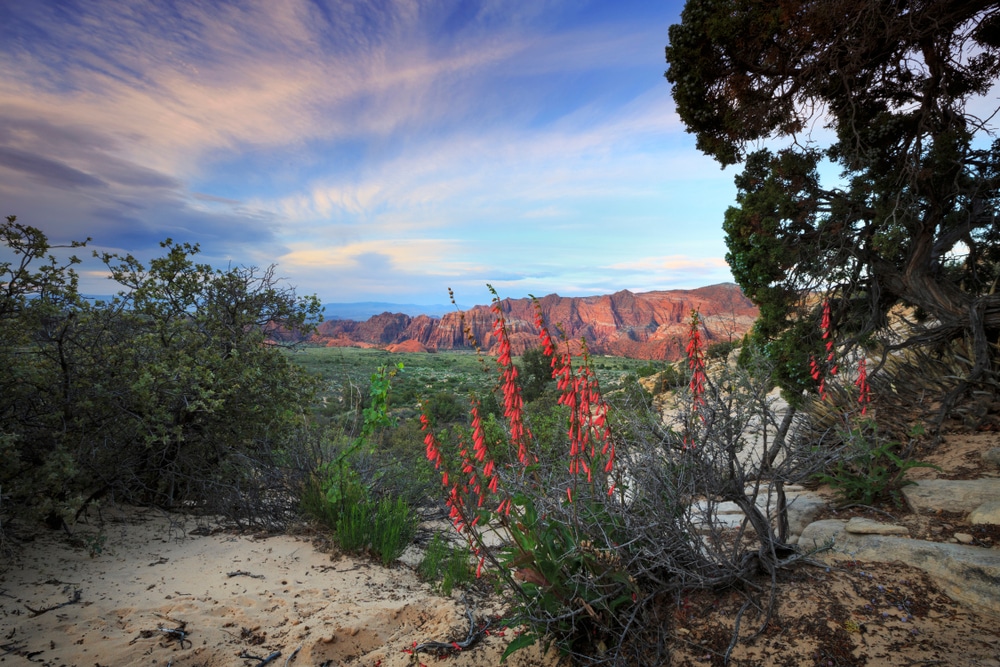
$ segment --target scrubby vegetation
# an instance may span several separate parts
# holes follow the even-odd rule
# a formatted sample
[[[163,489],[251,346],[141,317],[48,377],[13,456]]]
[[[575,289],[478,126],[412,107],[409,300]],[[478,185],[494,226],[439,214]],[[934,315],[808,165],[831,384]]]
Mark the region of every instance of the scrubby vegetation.
[[[78,296],[72,266],[49,258],[45,235],[8,219],[3,238],[18,261],[2,264],[7,291],[3,305],[5,389],[2,417],[2,525],[6,531],[15,515],[26,530],[38,519],[65,526],[90,505],[125,501],[209,514],[248,527],[278,528],[301,516],[327,529],[340,549],[392,564],[415,537],[420,518],[449,517],[460,543],[435,535],[426,547],[419,573],[446,594],[484,578],[512,604],[511,621],[528,624],[510,650],[541,640],[552,641],[580,662],[598,664],[660,664],[667,659],[674,608],[692,589],[744,591],[746,621],[766,626],[779,572],[804,557],[785,543],[784,484],[819,478],[839,489],[845,502],[894,502],[913,460],[913,440],[899,444],[897,429],[880,433],[867,411],[884,386],[863,357],[843,357],[843,371],[817,362],[811,370],[817,389],[776,422],[775,360],[751,341],[740,348],[704,348],[698,314],[692,312],[686,360],[672,365],[589,357],[585,342],[556,341],[539,316],[540,345],[519,359],[510,356],[501,300],[493,302],[501,354],[496,360],[477,354],[395,355],[369,350],[308,349],[296,353],[269,340],[273,328],[307,329],[319,306],[280,287],[272,272],[243,268],[221,272],[191,261],[198,248],[164,242],[165,255],[144,267],[131,257],[104,257],[122,292],[109,303],[91,304]],[[819,328],[826,353],[841,358],[828,305]],[[734,530],[718,519],[722,503],[734,503],[747,519]],[[638,379],[641,373],[657,392],[671,391],[667,420]]]
[[[282,286],[272,269],[240,267],[222,271],[194,262],[198,247],[164,241],[164,255],[145,266],[132,257],[106,254],[101,257],[121,291],[108,302],[89,302],[78,293],[73,257],[60,264],[43,232],[9,217],[0,228],[0,238],[10,260],[0,262],[0,336],[4,342],[0,352],[0,437],[3,459],[0,475],[6,527],[12,515],[43,518],[53,526],[69,522],[90,504],[105,501],[131,502],[207,512],[229,517],[243,525],[274,525],[295,509],[287,494],[298,482],[290,472],[308,457],[309,435],[303,431],[303,419],[318,386],[315,379],[292,364],[266,338],[267,327],[307,330],[318,316],[319,302]]]
[[[419,570],[445,593],[484,576],[509,598],[513,620],[528,625],[509,651],[545,639],[582,663],[623,665],[666,664],[673,613],[690,590],[737,589],[747,600],[734,621],[733,643],[743,620],[767,628],[781,571],[806,556],[788,545],[784,485],[816,478],[830,483],[848,503],[895,502],[912,466],[922,407],[975,422],[986,414],[997,393],[998,272],[997,177],[1000,149],[975,142],[984,127],[964,112],[968,97],[986,91],[1000,70],[997,12],[956,4],[944,16],[920,7],[900,18],[894,5],[857,1],[771,5],[690,0],[667,48],[679,112],[705,150],[725,165],[747,159],[725,227],[734,274],[763,314],[748,340],[703,346],[700,319],[692,312],[685,362],[671,364],[591,358],[584,341],[556,341],[539,313],[539,347],[513,358],[500,296],[493,301],[498,359],[477,354],[393,355],[379,351],[308,349],[292,354],[275,340],[310,330],[321,313],[316,298],[298,296],[268,268],[215,268],[194,262],[199,247],[165,240],[162,256],[145,265],[131,256],[100,255],[119,293],[106,303],[81,298],[72,257],[61,263],[43,232],[8,217],[0,232],[6,258],[0,265],[0,534],[42,522],[65,528],[91,505],[124,502],[204,513],[245,527],[278,528],[303,515],[326,527],[341,549],[392,563],[413,540],[420,517],[446,516],[463,542],[458,547],[435,534]],[[759,140],[796,134],[817,108],[829,114],[838,139],[824,151],[796,144],[777,153],[745,151]],[[845,188],[820,189],[818,171],[823,157],[843,167]],[[829,29],[844,14],[879,19],[862,31]],[[639,379],[673,397],[666,421]],[[747,519],[732,529],[718,519],[722,503],[738,506]],[[775,419],[776,385],[790,405],[781,421]],[[978,55],[964,60],[952,56],[970,47]],[[887,410],[868,414],[880,398]]]

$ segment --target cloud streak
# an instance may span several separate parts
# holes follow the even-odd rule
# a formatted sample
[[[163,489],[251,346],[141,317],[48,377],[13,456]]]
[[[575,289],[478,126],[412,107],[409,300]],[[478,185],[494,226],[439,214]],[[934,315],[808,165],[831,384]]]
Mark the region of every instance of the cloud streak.
[[[0,64],[0,195],[9,212],[61,239],[93,236],[101,246],[149,256],[162,238],[199,242],[210,261],[280,265],[280,271],[306,290],[332,300],[394,300],[397,294],[437,304],[445,287],[495,279],[516,291],[575,293],[629,287],[627,280],[684,282],[727,275],[720,269],[722,204],[733,190],[730,179],[694,153],[676,118],[662,74],[666,27],[679,8],[626,0],[613,8],[604,3],[297,0],[238,3],[69,1],[41,0],[0,11],[6,34]],[[691,256],[689,267],[632,269],[656,253]],[[696,234],[689,221],[704,217]]]

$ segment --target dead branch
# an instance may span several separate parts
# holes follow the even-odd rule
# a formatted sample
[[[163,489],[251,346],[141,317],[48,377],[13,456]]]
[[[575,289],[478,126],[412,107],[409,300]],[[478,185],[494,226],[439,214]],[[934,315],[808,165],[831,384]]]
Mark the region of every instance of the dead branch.
[[[65,602],[49,607],[37,610],[25,605],[26,609],[31,612],[30,617],[36,617],[48,612],[54,610],[73,604],[78,603],[82,597],[82,591],[78,589],[75,590],[71,599]]]

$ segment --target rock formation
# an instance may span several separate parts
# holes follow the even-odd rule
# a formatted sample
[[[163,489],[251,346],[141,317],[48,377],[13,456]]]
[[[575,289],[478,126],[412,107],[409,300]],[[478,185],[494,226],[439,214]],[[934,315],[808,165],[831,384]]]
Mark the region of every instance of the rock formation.
[[[704,335],[707,344],[737,340],[749,329],[757,315],[757,309],[734,284],[721,284],[697,289],[634,293],[626,290],[610,295],[583,297],[563,297],[553,294],[540,298],[539,302],[546,321],[554,334],[560,329],[569,341],[585,340],[591,353],[655,360],[677,360],[683,355],[691,310],[699,310],[705,328]],[[413,317],[403,314],[382,313],[364,322],[337,320],[322,323],[313,338],[314,342],[330,346],[376,347],[399,350],[449,350],[470,348],[463,329],[467,325],[483,349],[490,352],[496,343],[492,334],[493,314],[488,306],[476,306],[463,313],[449,313],[438,319],[422,315]],[[518,354],[538,345],[534,306],[530,299],[504,299],[502,303],[514,352]]]

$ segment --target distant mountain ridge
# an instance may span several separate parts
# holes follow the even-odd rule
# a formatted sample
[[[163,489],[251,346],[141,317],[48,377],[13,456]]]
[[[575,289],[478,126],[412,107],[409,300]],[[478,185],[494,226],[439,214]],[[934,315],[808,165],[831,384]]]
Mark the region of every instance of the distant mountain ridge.
[[[446,313],[456,311],[456,306],[449,304],[434,304],[430,305],[408,304],[401,304],[385,302],[352,302],[350,303],[324,303],[324,318],[330,320],[337,320],[348,319],[358,321],[362,321],[384,312],[401,313],[412,316],[425,315],[433,317],[439,317]]]
[[[758,314],[757,309],[735,284],[720,284],[691,290],[677,290],[636,293],[625,290],[609,295],[582,297],[563,297],[553,294],[538,299],[544,318],[554,336],[559,328],[575,347],[584,338],[591,353],[655,360],[676,360],[683,356],[691,310],[700,311],[706,344],[738,339],[749,330]],[[328,320],[320,324],[310,341],[332,347],[364,347],[409,352],[470,349],[463,327],[462,313],[450,311],[437,318],[422,314],[414,316],[404,313],[383,312],[364,321]],[[530,299],[505,299],[501,302],[513,350],[517,355],[539,344],[534,307]],[[476,306],[464,312],[465,322],[484,351],[492,352],[497,342],[492,332],[493,314],[488,306]]]

